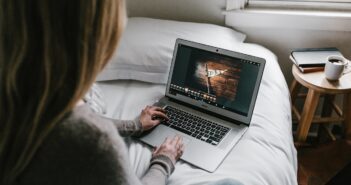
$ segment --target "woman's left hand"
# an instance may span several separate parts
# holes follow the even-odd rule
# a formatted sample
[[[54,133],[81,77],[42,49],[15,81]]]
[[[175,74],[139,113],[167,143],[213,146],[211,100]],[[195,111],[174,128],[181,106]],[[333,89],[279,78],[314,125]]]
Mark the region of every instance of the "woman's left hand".
[[[146,108],[142,110],[140,117],[140,121],[142,125],[144,131],[149,130],[154,127],[161,123],[161,121],[165,120],[166,121],[169,119],[165,113],[167,112],[163,109],[159,107],[153,106],[146,106]]]

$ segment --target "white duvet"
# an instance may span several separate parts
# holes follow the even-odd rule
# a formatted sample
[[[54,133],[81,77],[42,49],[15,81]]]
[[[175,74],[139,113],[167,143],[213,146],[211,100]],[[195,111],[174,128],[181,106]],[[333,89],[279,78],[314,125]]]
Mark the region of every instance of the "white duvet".
[[[183,162],[178,162],[175,170],[169,179],[168,185],[204,184],[227,178],[231,178],[247,185],[293,185],[297,184],[297,157],[292,138],[291,113],[288,87],[278,64],[276,56],[266,49],[260,46],[254,44],[238,43],[237,47],[233,50],[240,52],[260,57],[265,58],[267,62],[265,68],[256,103],[250,127],[238,144],[232,150],[218,169],[213,173],[206,172]],[[147,83],[135,81],[112,81],[108,82],[99,82],[100,86],[104,94],[104,98],[107,104],[107,116],[118,119],[133,119],[139,114],[141,109],[148,105],[152,104],[164,95],[165,91],[165,85]],[[151,155],[150,149],[137,141],[128,140],[129,148],[130,161],[137,174],[141,177],[147,168]]]

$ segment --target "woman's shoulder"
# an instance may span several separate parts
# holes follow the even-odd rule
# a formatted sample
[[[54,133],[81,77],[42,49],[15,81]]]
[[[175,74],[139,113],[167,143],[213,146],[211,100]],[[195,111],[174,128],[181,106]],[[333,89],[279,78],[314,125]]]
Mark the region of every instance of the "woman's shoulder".
[[[122,152],[120,151],[116,151],[115,148],[124,148],[125,146],[124,142],[118,131],[110,120],[102,118],[101,116],[92,111],[88,105],[84,105],[77,107],[60,123],[57,126],[53,132],[51,137],[54,137],[50,140],[56,140],[61,142],[65,145],[75,145],[79,148],[82,148],[83,151],[92,150],[93,153],[99,153],[100,150],[110,150],[110,152]]]
[[[82,130],[90,132],[94,132],[102,134],[105,132],[112,132],[116,130],[113,129],[113,123],[110,121],[106,119],[102,119],[102,117],[91,110],[91,108],[86,104],[82,105],[74,108],[71,112],[67,114],[65,118],[58,124],[56,128],[60,131],[67,132],[77,132],[77,134],[81,134]]]
[[[123,169],[123,162],[126,157],[126,148],[122,139],[112,124],[105,120],[101,119],[91,111],[89,107],[84,106],[75,108],[65,119],[56,126],[44,141],[29,165],[28,170],[23,177],[24,182],[34,181],[28,184],[47,184],[44,182],[50,182],[50,184],[62,184],[66,183],[73,184],[98,184],[99,180],[105,182],[100,184],[108,184],[119,181],[124,178],[121,171],[117,169]],[[51,183],[53,179],[56,179],[55,183]]]

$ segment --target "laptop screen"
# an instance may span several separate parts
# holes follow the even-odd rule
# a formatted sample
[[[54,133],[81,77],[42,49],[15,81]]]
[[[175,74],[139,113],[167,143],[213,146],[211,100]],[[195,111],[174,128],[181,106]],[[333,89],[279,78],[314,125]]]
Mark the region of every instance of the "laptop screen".
[[[248,117],[251,109],[251,113],[253,108],[252,102],[256,99],[257,91],[257,81],[260,82],[261,75],[258,81],[261,70],[260,66],[265,64],[259,61],[256,62],[246,57],[236,57],[232,55],[223,54],[223,52],[214,51],[214,52],[180,43],[174,56],[172,76],[169,81],[168,94],[175,96],[183,95],[182,96],[193,100],[202,104],[209,105],[218,109],[229,111],[235,113],[244,117]]]

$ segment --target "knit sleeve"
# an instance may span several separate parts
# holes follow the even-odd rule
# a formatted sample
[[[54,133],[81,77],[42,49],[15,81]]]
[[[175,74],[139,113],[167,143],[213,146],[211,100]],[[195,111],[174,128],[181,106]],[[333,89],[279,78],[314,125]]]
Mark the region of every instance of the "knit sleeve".
[[[165,185],[168,178],[174,168],[168,157],[163,156],[153,157],[150,166],[143,177],[138,177],[132,169],[128,156],[128,151],[123,139],[117,131],[114,124],[105,120],[93,113],[88,109],[81,108],[70,116],[56,127],[44,141],[27,167],[18,180],[18,185],[60,185],[64,184],[77,185],[141,185]]]
[[[100,145],[96,147],[98,151],[102,151],[106,152],[106,160],[101,159],[104,166],[111,169],[111,171],[118,175],[121,184],[131,184],[136,185],[140,184],[147,185],[165,185],[168,178],[174,170],[174,166],[170,159],[167,156],[161,155],[156,156],[151,159],[150,166],[149,168],[141,178],[138,178],[133,171],[130,163],[128,157],[127,149],[124,141],[117,132],[110,129],[104,128],[104,137],[100,139]],[[128,123],[128,121],[118,121],[117,124]],[[124,130],[129,130],[128,127],[124,127]],[[114,126],[116,126],[116,122],[113,122]],[[107,165],[104,161],[109,161]]]
[[[162,155],[160,155],[152,158],[150,164],[150,168],[142,178],[141,181],[142,179],[143,184],[166,184],[166,182],[169,176],[173,173],[174,169],[174,166],[170,159],[166,156]]]
[[[111,121],[117,129],[119,133],[122,137],[133,136],[140,136],[143,131],[143,129],[138,117],[133,120],[120,120],[108,118],[104,117],[103,119],[105,119]]]

